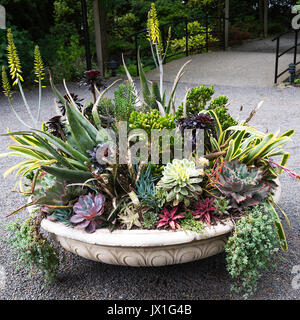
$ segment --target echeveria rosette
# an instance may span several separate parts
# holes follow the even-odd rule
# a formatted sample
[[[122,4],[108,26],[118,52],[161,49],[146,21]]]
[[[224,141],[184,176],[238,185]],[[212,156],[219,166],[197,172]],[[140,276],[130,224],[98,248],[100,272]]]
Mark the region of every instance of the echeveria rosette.
[[[78,226],[76,227],[80,229],[85,229],[85,231],[89,233],[93,233],[104,221],[96,218],[100,217],[103,213],[104,209],[105,198],[103,194],[94,195],[90,193],[87,195],[83,195],[79,197],[78,201],[74,204],[73,208],[75,215],[71,217],[70,221]]]
[[[163,209],[163,213],[158,216],[161,218],[158,222],[157,227],[158,228],[164,227],[165,229],[169,227],[174,231],[177,229],[181,230],[180,224],[179,224],[177,220],[185,218],[184,217],[184,213],[176,214],[178,207],[174,207],[171,211],[169,211],[165,208]]]
[[[199,195],[202,191],[200,184],[202,182],[202,178],[203,170],[197,169],[194,162],[186,159],[181,160],[175,159],[171,162],[173,163],[168,163],[164,168],[163,172],[163,176],[157,185],[158,191],[163,190],[166,196],[166,202],[172,202],[173,206],[177,206],[180,202],[184,202],[185,206],[189,206],[191,197],[197,199],[197,192]]]
[[[227,161],[225,162],[220,175],[219,180],[218,189],[224,196],[230,200],[231,207],[240,211],[244,208],[258,205],[266,199],[270,192],[272,188],[271,186],[267,184],[263,177],[263,172],[261,169],[254,167],[249,167],[236,159],[229,162]]]

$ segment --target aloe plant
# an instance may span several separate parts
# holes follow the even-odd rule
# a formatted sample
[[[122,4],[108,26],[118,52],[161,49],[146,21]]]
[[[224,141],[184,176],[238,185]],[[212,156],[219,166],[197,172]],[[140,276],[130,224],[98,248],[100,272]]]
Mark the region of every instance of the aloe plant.
[[[34,72],[36,77],[35,82],[37,82],[39,87],[38,106],[37,118],[33,117],[33,112],[27,101],[26,97],[23,90],[22,83],[23,79],[22,74],[22,68],[19,56],[15,45],[11,28],[8,28],[7,32],[8,48],[7,46],[8,55],[8,63],[10,71],[10,75],[13,82],[13,86],[18,85],[19,90],[25,106],[26,110],[30,117],[32,124],[27,124],[18,113],[17,113],[12,104],[12,93],[5,67],[2,67],[2,81],[3,91],[4,95],[8,98],[9,104],[14,113],[19,121],[25,126],[29,128],[35,127],[36,129],[40,118],[41,107],[42,91],[42,80],[44,80],[45,72],[44,64],[40,52],[39,47],[35,45],[34,54]]]

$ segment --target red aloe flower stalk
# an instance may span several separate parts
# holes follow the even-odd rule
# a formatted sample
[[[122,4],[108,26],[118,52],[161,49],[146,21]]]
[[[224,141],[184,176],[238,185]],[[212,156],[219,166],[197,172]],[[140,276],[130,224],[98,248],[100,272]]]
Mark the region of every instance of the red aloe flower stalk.
[[[176,220],[184,218],[184,213],[176,214],[178,207],[176,206],[170,211],[168,211],[165,207],[163,210],[163,214],[160,214],[161,219],[158,221],[157,228],[164,227],[165,229],[170,226],[174,232],[177,229],[181,230],[179,223]]]
[[[201,200],[196,203],[195,208],[197,210],[191,212],[195,217],[196,219],[205,220],[209,225],[211,221],[211,215],[216,209],[214,206],[214,198],[207,198],[203,201],[201,201]]]
[[[273,161],[269,159],[268,161],[273,164],[280,168],[284,171],[294,180],[300,179],[300,175],[299,175],[295,173],[291,170]]]

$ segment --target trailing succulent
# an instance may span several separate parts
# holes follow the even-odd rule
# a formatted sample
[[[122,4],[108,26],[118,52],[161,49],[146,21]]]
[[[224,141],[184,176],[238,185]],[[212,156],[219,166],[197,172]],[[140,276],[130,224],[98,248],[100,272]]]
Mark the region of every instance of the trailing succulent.
[[[88,195],[84,195],[79,197],[78,202],[75,203],[73,207],[75,214],[71,217],[70,222],[76,225],[80,229],[85,229],[85,231],[89,233],[93,233],[98,227],[100,227],[103,222],[104,221],[102,217],[104,210],[105,198],[103,194],[98,194],[94,195],[90,193]]]
[[[3,240],[17,255],[17,259],[15,262],[23,264],[26,269],[30,271],[29,275],[37,270],[40,270],[44,278],[45,283],[51,283],[55,281],[59,266],[60,259],[59,258],[59,250],[51,243],[40,234],[38,218],[31,215],[31,216],[24,221],[17,220],[6,224],[0,224],[3,228],[12,234],[8,238]]]
[[[157,185],[158,190],[162,189],[165,193],[165,198],[166,202],[171,203],[175,206],[182,202],[187,206],[189,206],[191,198],[197,198],[197,194],[199,194],[202,192],[202,188],[200,187],[200,183],[202,180],[201,174],[203,173],[201,170],[197,169],[194,162],[186,159],[181,160],[175,159],[171,162],[173,163],[168,163],[164,168],[163,172],[163,176],[160,180]]]
[[[244,299],[256,292],[258,280],[262,277],[262,271],[267,271],[276,265],[274,262],[274,255],[278,252],[279,242],[274,229],[274,221],[267,210],[265,204],[254,207],[243,217],[237,222],[234,233],[229,239],[225,247],[227,265],[227,269],[230,275],[237,281],[231,288],[235,293],[244,293]]]
[[[221,172],[217,189],[219,190],[222,195],[226,196],[227,199],[230,199],[230,204],[234,209],[241,210],[247,207],[255,206],[267,198],[271,188],[269,185],[267,185],[263,179],[263,172],[259,168],[253,167],[249,167],[245,164],[241,163],[237,160],[229,161],[225,161],[224,165]]]

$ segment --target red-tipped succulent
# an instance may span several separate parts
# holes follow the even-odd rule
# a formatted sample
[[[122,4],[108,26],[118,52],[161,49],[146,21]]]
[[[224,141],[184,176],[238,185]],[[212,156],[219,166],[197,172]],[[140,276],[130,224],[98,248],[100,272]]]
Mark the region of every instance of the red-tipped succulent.
[[[211,220],[211,215],[216,209],[214,205],[214,198],[207,198],[203,201],[199,200],[195,205],[195,211],[191,211],[191,212],[195,217],[195,219],[199,219],[203,221],[203,220],[210,224]]]
[[[176,214],[178,207],[174,207],[171,211],[168,211],[165,207],[163,210],[163,214],[160,214],[161,219],[158,221],[157,228],[163,227],[166,229],[167,227],[171,227],[174,231],[177,229],[181,229],[179,224],[176,220],[184,218],[184,213]]]
[[[74,204],[73,208],[75,215],[71,217],[70,221],[78,226],[76,227],[84,230],[89,233],[93,233],[104,221],[98,218],[103,214],[104,210],[105,197],[101,194],[94,195],[90,193],[87,195],[83,195],[79,197],[78,201]]]

